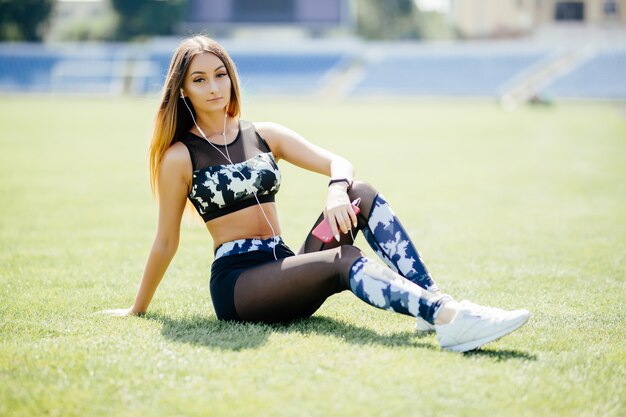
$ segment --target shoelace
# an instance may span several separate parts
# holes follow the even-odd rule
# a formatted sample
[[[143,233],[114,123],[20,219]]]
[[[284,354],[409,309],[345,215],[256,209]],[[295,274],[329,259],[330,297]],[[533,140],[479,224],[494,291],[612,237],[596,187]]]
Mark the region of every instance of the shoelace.
[[[491,316],[496,315],[500,315],[507,312],[506,311],[495,307],[485,306],[480,305],[463,299],[460,303],[461,306],[482,315],[487,315]]]

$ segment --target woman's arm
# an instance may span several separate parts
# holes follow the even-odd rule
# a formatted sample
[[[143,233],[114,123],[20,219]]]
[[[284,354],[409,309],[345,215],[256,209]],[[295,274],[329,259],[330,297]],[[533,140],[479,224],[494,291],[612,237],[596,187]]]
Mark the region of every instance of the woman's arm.
[[[308,141],[302,136],[290,129],[278,124],[269,122],[255,123],[258,132],[269,144],[276,159],[284,159],[293,164],[302,168],[335,178],[347,178],[352,181],[354,174],[354,169],[351,163],[347,160],[335,154]]]
[[[258,132],[268,143],[276,159],[283,159],[295,165],[311,171],[326,175],[334,179],[344,178],[351,184],[354,178],[354,167],[348,160],[318,146],[313,144],[297,133],[285,127],[275,123],[263,122],[265,123],[255,123]],[[326,218],[328,218],[334,235],[338,238],[339,231],[347,234],[351,225],[356,227],[357,219],[351,207],[347,193],[348,183],[344,182],[337,182],[329,187],[325,212]]]
[[[158,189],[159,211],[157,232],[146,264],[141,282],[133,305],[130,309],[107,310],[102,313],[116,316],[135,315],[145,313],[158,286],[178,247],[180,232],[180,226],[190,179],[191,165],[188,153],[183,144],[172,146],[165,154],[162,160],[158,180]]]

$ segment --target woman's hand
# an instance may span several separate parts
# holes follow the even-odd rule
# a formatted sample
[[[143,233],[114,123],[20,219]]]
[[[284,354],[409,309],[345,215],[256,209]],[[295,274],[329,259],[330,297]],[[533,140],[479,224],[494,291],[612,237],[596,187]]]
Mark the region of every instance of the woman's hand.
[[[132,307],[128,308],[120,309],[111,309],[99,311],[98,314],[109,315],[107,316],[118,317],[137,316],[142,315],[138,312],[134,311]]]
[[[337,241],[339,241],[339,232],[348,233],[351,228],[357,226],[357,218],[352,208],[347,192],[346,186],[341,183],[329,185],[325,215],[328,220],[332,231]]]

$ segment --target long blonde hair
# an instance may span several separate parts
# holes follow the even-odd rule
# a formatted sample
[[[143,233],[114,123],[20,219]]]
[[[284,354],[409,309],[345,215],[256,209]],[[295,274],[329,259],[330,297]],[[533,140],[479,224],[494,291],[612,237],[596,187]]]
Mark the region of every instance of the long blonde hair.
[[[189,111],[186,107],[180,94],[184,79],[192,59],[197,55],[208,52],[220,58],[224,65],[231,81],[231,94],[227,109],[228,116],[237,118],[240,114],[240,94],[238,77],[235,65],[228,53],[219,43],[205,36],[195,36],[183,40],[175,51],[171,60],[163,89],[161,101],[155,120],[149,151],[150,181],[153,194],[157,195],[158,183],[158,176],[160,168],[160,163],[165,153],[176,138],[190,130],[193,121]],[[189,99],[187,103],[195,115],[195,111]]]

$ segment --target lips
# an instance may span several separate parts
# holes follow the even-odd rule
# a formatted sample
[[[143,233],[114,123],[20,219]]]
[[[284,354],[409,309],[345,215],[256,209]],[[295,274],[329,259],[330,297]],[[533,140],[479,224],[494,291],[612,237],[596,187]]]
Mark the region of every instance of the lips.
[[[218,98],[208,99],[207,102],[212,102],[217,101],[222,99],[222,97],[216,97]]]

